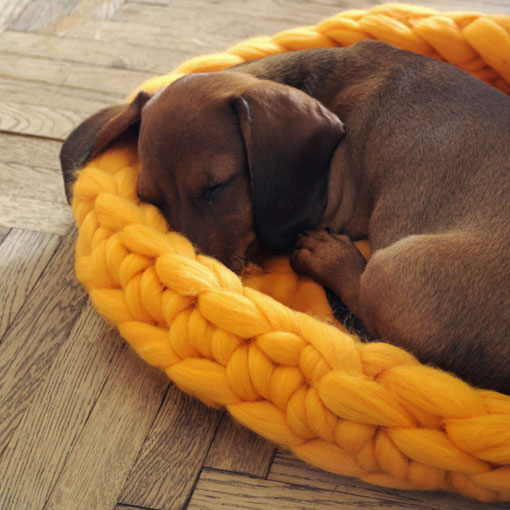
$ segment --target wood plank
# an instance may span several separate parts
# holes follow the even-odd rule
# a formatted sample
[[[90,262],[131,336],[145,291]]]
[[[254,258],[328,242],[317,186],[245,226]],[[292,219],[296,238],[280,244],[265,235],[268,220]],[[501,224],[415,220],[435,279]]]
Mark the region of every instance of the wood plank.
[[[171,385],[161,408],[119,497],[119,501],[136,506],[177,510],[183,508],[191,493],[222,415],[221,411],[216,411],[183,393],[176,386]]]
[[[0,100],[0,109],[2,112],[0,119],[0,130],[20,134],[58,139],[64,139],[67,134],[78,124],[88,116],[82,112],[77,112],[49,107],[45,105],[30,105],[17,103],[10,101]]]
[[[10,21],[18,17],[23,10],[32,0],[0,0],[0,31],[4,30],[9,25]]]
[[[62,473],[45,506],[45,510],[67,509],[80,510],[109,510],[115,507],[119,493],[122,488],[159,408],[169,383],[165,374],[147,365],[129,349],[123,349],[114,366],[110,376],[78,440],[71,450]]]
[[[351,9],[369,9],[375,6],[390,3],[386,0],[329,0],[246,0],[241,3],[234,0],[217,0],[214,5],[217,9],[235,9],[248,10],[254,15],[262,15],[279,16],[283,19],[287,16],[305,25],[314,22],[310,16],[319,14],[321,18]],[[502,13],[501,9],[509,9],[508,0],[448,0],[444,1],[438,0],[407,0],[405,4],[429,7],[443,12],[456,10],[463,11],[475,11],[491,13]],[[172,6],[176,1],[185,4],[192,8],[198,8],[205,0],[172,0]]]
[[[101,92],[105,91],[125,96],[142,82],[154,75],[150,73],[125,69],[117,69],[81,63],[73,63],[45,58],[36,58],[4,53],[0,53],[0,75],[17,80],[29,80],[56,85],[73,87]]]
[[[72,221],[71,212],[65,198],[63,184],[58,156],[62,144],[58,141],[41,139],[32,137],[3,133],[0,136],[0,178],[5,186],[5,191],[0,196],[0,224],[5,228],[15,227],[30,230],[53,233],[63,235],[67,230]]]
[[[115,506],[115,510],[161,510],[159,509],[150,508],[146,507],[134,506],[127,504],[118,504]]]
[[[504,2],[497,0],[448,0],[444,1],[438,0],[414,0],[405,3],[414,4],[420,6],[433,8],[444,12],[449,11],[478,12],[492,14],[502,14],[510,12],[510,6],[504,6]],[[384,0],[378,3],[386,3]]]
[[[2,409],[2,419],[0,423],[0,454],[5,448],[46,375],[57,352],[68,337],[86,299],[86,295],[74,276],[74,245],[77,237],[74,229],[64,239],[54,254],[42,276],[36,284],[18,313],[18,318],[3,337],[0,346],[0,409]]]
[[[265,35],[271,35],[277,32],[280,26],[280,22],[285,22],[286,28],[315,24],[324,18],[350,8],[354,5],[361,9],[359,0],[323,3],[313,2],[277,0],[245,0],[241,2],[234,0],[221,0],[214,2],[206,2],[202,0],[173,0],[169,6],[143,5],[131,2],[124,4],[115,15],[114,20],[163,25],[176,15],[180,23],[185,22],[187,27],[192,22],[192,18],[198,18],[198,22],[203,21],[196,13],[207,8],[207,19],[226,17],[234,17],[239,20],[239,24],[252,23],[264,30],[271,30]],[[372,1],[365,2],[365,4],[377,4]]]
[[[62,470],[70,450],[76,442],[101,391],[121,352],[126,346],[118,334],[106,325],[89,303],[84,309],[74,326],[68,339],[56,355],[47,377],[35,395],[33,402],[25,414],[3,454],[0,464],[0,508],[13,508],[42,509]]]
[[[23,10],[16,18],[11,20],[8,26],[11,29],[23,31],[35,31],[54,26],[67,16],[78,0],[54,0],[50,2],[46,0],[31,0]]]
[[[95,39],[106,42],[130,44],[146,47],[169,48],[196,54],[205,54],[220,51],[247,38],[262,35],[273,35],[279,31],[303,25],[315,24],[325,18],[347,8],[360,8],[359,2],[345,2],[341,7],[337,5],[321,5],[320,9],[314,4],[295,11],[290,2],[284,4],[283,9],[279,3],[269,1],[269,6],[265,12],[262,7],[254,7],[255,14],[250,7],[259,3],[253,0],[246,9],[244,3],[228,3],[228,9],[221,3],[207,4],[196,2],[190,6],[188,3],[172,3],[171,7],[151,6],[128,3],[123,5],[116,14],[113,21],[101,21],[90,19],[70,18],[66,20],[67,26],[62,32],[67,37],[83,39]],[[201,7],[208,15],[197,15]],[[380,2],[368,2],[369,6]],[[499,5],[495,2],[494,9]],[[223,6],[221,10],[217,5]]]
[[[277,508],[281,510],[318,510],[330,510],[389,507],[395,509],[409,509],[411,505],[389,506],[388,501],[382,498],[372,499],[347,493],[341,494],[305,486],[301,486],[208,469],[204,469],[201,474],[188,506],[188,510],[215,510],[220,507],[226,510],[266,510],[270,508]]]
[[[110,19],[124,0],[53,0],[49,2],[45,0],[1,0],[0,3],[7,1],[6,14],[0,14],[0,28],[8,28],[12,30],[25,31],[53,32],[58,25],[70,15],[80,16],[101,19]]]
[[[60,235],[64,235],[68,231],[69,227],[73,222],[71,211],[67,204],[50,202],[29,198],[24,198],[21,202],[16,196],[0,194],[0,226],[10,228],[14,228],[44,232]]]
[[[71,62],[77,62],[114,68],[140,70],[161,74],[169,72],[182,62],[194,56],[192,53],[173,49],[152,47],[148,48],[120,42],[112,41],[107,44],[93,39],[85,40],[68,37],[60,37],[44,34],[8,31],[0,34],[0,46],[5,53],[35,57],[42,57]]]
[[[413,497],[416,493],[404,493],[408,496],[399,499],[386,492],[360,494],[356,493],[326,490],[304,485],[297,485],[271,480],[267,480],[214,470],[203,469],[195,490],[187,508],[189,510],[215,510],[220,507],[225,510],[265,510],[269,508],[277,508],[281,510],[314,510],[319,509],[330,510],[370,508],[386,508],[406,510],[413,508],[436,509],[441,508],[447,509],[462,508],[468,510],[492,508],[503,508],[500,506],[488,505],[454,496],[445,501],[443,496],[444,505],[435,503],[434,493],[424,493],[418,501]],[[449,506],[450,501],[456,501],[459,506]]]
[[[37,31],[49,26],[53,26],[69,15],[77,0],[53,0],[49,2],[46,0],[31,0],[23,10],[16,18],[11,20],[8,26],[11,29],[23,31]]]
[[[50,234],[12,229],[0,246],[0,259],[2,263],[0,267],[0,294],[2,298],[2,306],[0,310],[0,339],[12,322],[55,251],[60,241],[58,236]]]
[[[146,23],[151,19],[155,17],[154,13],[160,11],[160,20],[167,19],[175,9],[186,8],[189,12],[207,9],[208,17],[224,14],[234,14],[242,19],[245,15],[262,20],[271,20],[288,21],[292,28],[298,26],[313,25],[325,18],[346,10],[355,9],[368,9],[377,5],[387,3],[387,0],[344,0],[340,2],[333,0],[316,1],[298,0],[245,0],[241,2],[234,0],[218,0],[214,2],[207,2],[203,0],[173,0],[169,6],[160,6],[153,2],[144,3],[137,0],[129,0],[115,15],[115,20],[133,21],[136,11],[142,16],[138,22]],[[446,2],[438,0],[412,0],[405,3],[434,8],[440,11],[452,10],[473,11],[492,13],[502,13],[510,7],[499,0],[447,0]],[[163,9],[167,10],[166,17]]]
[[[0,244],[3,242],[10,231],[12,229],[0,225]]]
[[[9,227],[46,232],[63,235],[72,221],[71,211],[66,201],[62,175],[56,161],[52,169],[47,168],[0,161],[0,179],[5,185],[5,192],[0,195],[0,224],[5,227]]]
[[[24,105],[19,108],[25,108],[25,105],[43,106],[53,109],[72,112],[83,112],[90,115],[92,113],[104,107],[123,102],[125,98],[125,94],[114,93],[101,90],[95,91],[40,82],[25,79],[2,77],[0,75],[0,93],[3,100],[18,105]]]
[[[187,402],[188,397],[168,394],[158,412],[167,379],[161,373],[136,379],[146,367],[122,347],[115,333],[94,336],[94,343],[81,342],[76,317],[91,332],[102,320],[75,312],[68,285],[58,284],[57,279],[72,273],[72,261],[64,262],[73,249],[71,244],[56,264],[54,255],[42,275],[46,288],[33,275],[34,287],[20,311],[25,325],[15,322],[0,345],[0,493],[0,508],[31,509],[50,498],[48,508],[113,508],[121,496],[116,510],[179,508],[165,505],[171,501],[189,508],[321,508],[507,508],[502,505],[469,506],[472,502],[444,495],[401,492],[382,489],[315,470],[294,459],[290,466],[278,457],[266,481],[240,475],[204,469],[191,502],[187,505],[211,432],[214,413],[195,402],[178,404],[180,398]],[[110,68],[164,73],[189,56],[219,50],[253,34],[274,33],[281,29],[313,23],[334,12],[377,2],[352,0],[246,0],[173,0],[165,13],[153,7],[168,0],[139,0],[130,4],[150,3],[146,12],[123,8],[115,22],[97,23],[87,33],[90,39],[72,38],[75,24],[88,24],[87,18],[108,19],[122,0],[79,0],[71,10],[72,19],[59,18],[41,29],[46,32],[70,35],[61,38],[39,34],[8,32],[0,36],[0,49],[10,57],[0,61],[0,93],[1,123],[14,117],[20,133],[62,139],[79,121],[103,106],[120,102],[134,86],[117,73],[113,85],[109,81]],[[27,194],[23,199],[0,196],[0,216],[6,224],[63,234],[71,220],[68,206],[53,206],[22,182],[21,176],[48,176],[54,184],[41,184],[45,196],[53,196],[60,184],[48,170],[58,170],[59,142],[15,134],[0,135],[0,176],[15,179],[10,183]],[[228,442],[229,429],[223,423],[208,454],[215,464],[264,475],[254,459],[250,440]],[[510,3],[490,0],[481,6],[487,12],[510,11]],[[455,0],[440,5],[441,10],[456,8],[466,10],[481,2]],[[28,0],[0,0],[0,19],[6,5],[22,6]],[[115,25],[120,40],[101,34],[102,28]],[[184,424],[194,418],[195,436],[190,438]],[[9,232],[9,226],[0,226],[0,239]],[[430,0],[415,0],[416,4],[431,5]],[[161,377],[162,389],[153,382]],[[143,397],[147,386],[152,397]]]
[[[67,38],[74,38],[82,40],[94,39],[104,44],[111,43],[142,47],[149,51],[153,48],[162,48],[168,50],[184,51],[196,55],[218,51],[224,48],[213,40],[204,41],[201,35],[197,38],[195,33],[192,41],[188,36],[184,39],[174,35],[169,27],[151,26],[146,24],[108,21],[69,17],[66,21],[66,25],[61,32]]]
[[[52,168],[41,167],[36,164],[32,165],[25,165],[17,163],[4,162],[0,162],[0,179],[5,187],[4,193],[13,196],[21,201],[26,198],[35,199],[48,202],[59,202],[67,206],[63,192],[64,188],[62,173],[58,167],[58,162],[57,160]]]
[[[125,101],[125,95],[82,90],[76,88],[31,82],[26,80],[21,81],[7,78],[0,78],[0,93],[2,97],[8,99],[0,99],[0,106],[3,114],[0,118],[0,130],[5,131],[0,135],[0,139],[13,133],[27,135],[34,137],[42,137],[63,140],[77,124],[100,109],[115,104],[119,104]],[[0,154],[0,160],[7,160]],[[32,161],[38,162],[38,158]]]
[[[161,5],[167,5],[169,4],[169,0],[126,0],[130,3],[137,3],[147,5],[156,5],[154,4]]]
[[[510,508],[510,504],[496,503],[490,504],[473,501],[456,494],[450,494],[441,492],[419,491],[404,491],[371,485],[357,479],[340,476],[321,470],[303,462],[287,452],[279,449],[272,464],[268,479],[286,483],[296,486],[312,487],[318,489],[356,496],[361,500],[369,499],[391,502],[391,508],[418,508],[426,510],[435,510],[441,508],[452,510],[466,510],[499,509]]]
[[[229,415],[225,415],[222,420],[203,466],[220,470],[236,472],[261,477],[266,477],[268,473],[276,448],[277,447],[256,434],[235,422]]]
[[[44,139],[7,133],[2,133],[0,136],[0,162],[9,163],[15,163],[26,166],[36,163],[39,168],[47,168],[59,170],[59,154],[62,143],[58,141]]]
[[[90,19],[68,19],[69,27],[65,33],[66,37],[85,39],[94,38],[105,43],[113,42],[146,47],[149,52],[152,47],[169,49],[196,55],[207,54],[225,50],[229,46],[249,37],[261,35],[263,31],[272,34],[289,27],[289,22],[284,21],[266,22],[267,30],[263,29],[257,18],[239,21],[236,16],[230,15],[214,17],[197,17],[195,11],[177,11],[169,10],[169,16],[176,15],[165,25],[155,25],[132,22],[102,21]]]
[[[119,7],[123,4],[125,0],[79,0],[76,6],[72,10],[70,14],[74,16],[88,17],[100,19],[110,19],[115,13]]]

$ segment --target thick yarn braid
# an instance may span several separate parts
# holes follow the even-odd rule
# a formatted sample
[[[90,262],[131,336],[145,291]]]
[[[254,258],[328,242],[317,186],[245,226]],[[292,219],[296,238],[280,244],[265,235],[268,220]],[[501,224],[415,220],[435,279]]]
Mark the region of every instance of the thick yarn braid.
[[[383,343],[364,344],[332,323],[313,316],[331,317],[323,291],[312,282],[296,277],[281,259],[269,263],[270,275],[250,275],[245,282],[216,260],[196,253],[189,240],[170,230],[157,208],[137,201],[136,182],[139,169],[135,139],[126,139],[89,163],[80,173],[74,188],[73,212],[80,230],[76,250],[76,273],[99,313],[118,328],[121,334],[145,361],[164,370],[180,388],[214,407],[225,407],[241,423],[265,437],[287,447],[304,460],[328,470],[388,487],[455,490],[481,500],[510,500],[510,396],[479,390],[444,372],[424,366],[402,349]],[[386,4],[367,11],[348,11],[322,21],[316,26],[285,31],[273,37],[251,39],[219,54],[195,58],[168,75],[148,81],[141,87],[153,92],[185,73],[215,71],[241,62],[284,51],[349,44],[368,37],[384,40],[406,49],[447,60],[506,92],[510,92],[510,17],[460,13],[440,14],[425,8]]]
[[[144,83],[139,89],[150,91],[159,89],[183,74],[218,71],[237,64],[282,52],[324,47],[347,46],[364,39],[375,39],[384,41],[406,50],[447,61],[505,92],[510,93],[510,16],[500,15],[486,15],[470,12],[439,13],[429,8],[396,4],[386,4],[367,10],[349,10],[326,19],[314,26],[286,30],[271,37],[260,37],[245,41],[230,48],[225,52],[193,58],[180,66],[171,73]]]

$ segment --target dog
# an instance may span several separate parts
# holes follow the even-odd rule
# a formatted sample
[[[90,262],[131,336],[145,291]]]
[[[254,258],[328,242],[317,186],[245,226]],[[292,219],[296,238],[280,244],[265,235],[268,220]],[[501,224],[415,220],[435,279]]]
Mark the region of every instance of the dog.
[[[220,72],[186,75],[153,96],[141,91],[132,103],[103,110],[82,123],[65,141],[60,155],[68,199],[77,170],[128,130],[136,134],[142,167],[138,184],[139,198],[158,206],[172,227],[188,236],[200,249],[239,272],[246,260],[272,253],[290,253],[292,267],[333,291],[376,337],[412,352],[420,361],[454,373],[476,386],[510,393],[510,98],[461,70],[440,61],[401,50],[381,42],[363,41],[350,47],[298,51],[267,57]],[[351,241],[368,237],[373,255],[367,263]]]

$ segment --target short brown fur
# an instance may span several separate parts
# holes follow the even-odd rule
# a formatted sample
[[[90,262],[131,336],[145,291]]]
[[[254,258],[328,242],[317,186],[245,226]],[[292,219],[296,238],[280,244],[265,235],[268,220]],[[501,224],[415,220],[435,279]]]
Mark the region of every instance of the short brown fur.
[[[510,206],[510,98],[450,65],[397,49],[383,43],[367,41],[345,49],[312,50],[272,56],[219,73],[185,76],[150,99],[138,99],[139,149],[142,165],[139,189],[140,197],[159,206],[173,227],[189,236],[201,249],[239,271],[246,259],[270,252],[290,251],[293,267],[334,291],[376,336],[412,351],[420,360],[458,374],[471,384],[510,393]],[[62,149],[62,164],[69,191],[74,167],[99,150],[89,141],[100,138],[102,148],[122,133],[113,128],[105,139],[105,112],[87,126],[86,144],[72,134]],[[367,264],[350,240],[368,237],[374,254]],[[114,121],[111,126],[133,125],[133,105],[112,111],[110,118],[129,115],[126,122]]]

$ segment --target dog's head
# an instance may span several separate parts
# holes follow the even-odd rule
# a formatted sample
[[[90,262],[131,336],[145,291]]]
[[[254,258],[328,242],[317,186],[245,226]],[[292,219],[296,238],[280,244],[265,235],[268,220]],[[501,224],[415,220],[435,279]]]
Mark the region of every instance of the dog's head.
[[[69,199],[74,178],[74,170],[99,153],[127,130],[134,130],[139,136],[138,148],[142,166],[138,187],[139,198],[159,207],[173,229],[184,233],[204,252],[219,259],[237,271],[247,256],[258,249],[273,252],[284,252],[291,248],[300,232],[315,227],[326,206],[329,169],[332,156],[344,133],[343,123],[319,102],[299,90],[239,73],[228,72],[188,75],[178,80],[151,98],[142,91],[132,103],[103,110],[83,123],[68,137],[61,151],[61,161]]]

